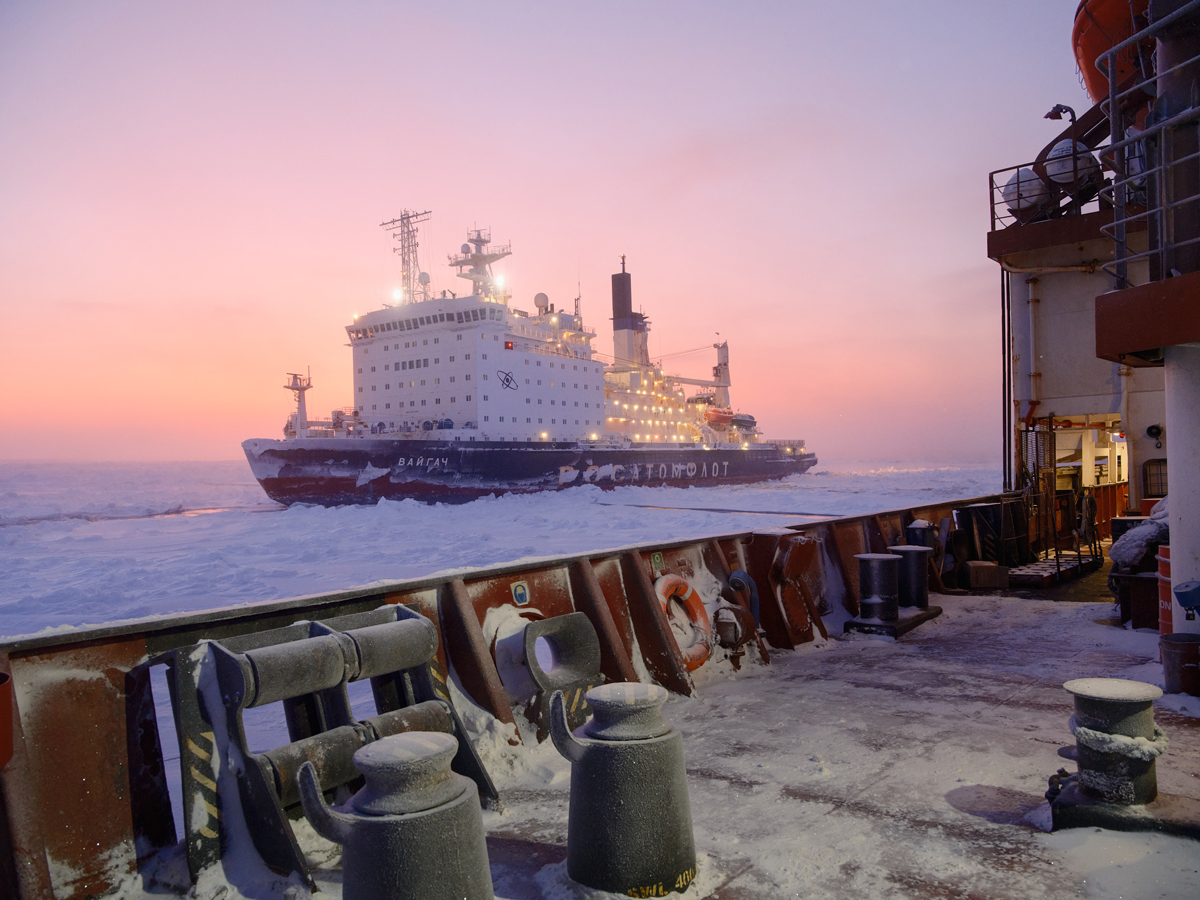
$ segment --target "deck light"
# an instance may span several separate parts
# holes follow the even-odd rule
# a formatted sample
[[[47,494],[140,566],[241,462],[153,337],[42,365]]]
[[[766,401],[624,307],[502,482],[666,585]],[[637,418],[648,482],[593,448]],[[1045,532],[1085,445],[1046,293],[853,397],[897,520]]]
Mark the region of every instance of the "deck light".
[[[1056,104],[1043,118],[1054,120],[1061,120],[1063,113],[1068,113],[1072,127],[1074,127],[1076,120],[1076,114],[1072,108],[1063,104]]]
[[[392,293],[393,300],[397,301],[401,300],[403,296],[403,291],[399,288],[395,288]]]

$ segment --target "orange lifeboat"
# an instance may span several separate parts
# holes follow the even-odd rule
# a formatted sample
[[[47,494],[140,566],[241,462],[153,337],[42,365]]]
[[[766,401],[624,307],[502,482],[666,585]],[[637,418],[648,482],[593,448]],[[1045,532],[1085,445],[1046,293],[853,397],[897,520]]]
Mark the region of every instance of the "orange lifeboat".
[[[1072,43],[1076,60],[1087,91],[1093,102],[1098,103],[1109,97],[1109,81],[1096,65],[1098,57],[1146,26],[1145,16],[1149,0],[1083,0],[1077,9],[1072,35]],[[1119,86],[1140,71],[1137,47],[1131,47],[1117,55],[1116,72]]]
[[[655,590],[674,637],[684,658],[686,670],[693,671],[705,663],[710,655],[710,642],[712,631],[707,612],[701,600],[685,579],[676,575],[666,575],[655,581]]]
[[[705,413],[705,419],[710,424],[727,425],[732,421],[734,414],[732,408],[710,408]]]

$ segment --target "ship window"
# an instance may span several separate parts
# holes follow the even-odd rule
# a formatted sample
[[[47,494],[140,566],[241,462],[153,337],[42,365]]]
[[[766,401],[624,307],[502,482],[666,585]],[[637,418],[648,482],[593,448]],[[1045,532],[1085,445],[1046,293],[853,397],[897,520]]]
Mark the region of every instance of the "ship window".
[[[449,380],[451,384],[455,382],[455,376],[450,376]]]
[[[465,400],[466,402],[470,402],[472,398],[470,394],[466,395],[465,396]]]
[[[472,309],[471,312],[472,317],[472,321],[479,321],[479,311],[476,309]]]
[[[573,369],[577,371],[578,370],[578,366],[576,364],[574,367],[573,365]]]
[[[390,384],[385,384],[385,390],[390,390],[391,386]]]
[[[371,388],[373,392],[376,391],[376,385],[371,385]]]
[[[588,401],[584,403],[585,408],[589,407]]]
[[[410,401],[410,407],[414,407],[416,405],[416,401]]]
[[[372,409],[373,411],[376,410],[376,405],[374,404],[372,404]]]
[[[440,358],[434,358],[434,364],[436,365],[440,364]],[[436,343],[436,338],[435,341]]]
[[[528,404],[532,403],[530,398],[526,398],[525,402]]]
[[[440,322],[444,322],[446,321],[446,317],[444,313],[439,313],[438,316],[438,321]]]
[[[452,363],[455,361],[455,357],[454,356],[450,356],[449,358],[449,362]]]
[[[413,320],[409,319],[405,319],[405,327],[407,331],[413,329]]]
[[[389,409],[391,408],[391,404],[390,403],[386,403],[385,405],[385,409]]]
[[[435,385],[440,384],[440,378],[435,378],[434,381]]]
[[[450,399],[450,403],[452,404],[456,403],[456,399],[455,397],[451,397]]]
[[[426,381],[423,379],[420,380],[420,385],[423,386],[425,386]]]
[[[574,404],[575,407],[578,407],[579,404],[578,401],[575,401]]]
[[[489,416],[485,415],[483,418],[484,421],[487,422],[489,421]]]
[[[456,313],[456,318],[458,323],[463,323],[463,314],[461,311]]]
[[[422,342],[423,347],[428,345],[428,339],[424,339]]]
[[[573,385],[575,389],[578,389],[579,385],[576,383]]]
[[[372,372],[374,372],[376,371],[376,367],[372,366],[371,369]]]
[[[552,424],[556,424],[556,419],[552,418]]]
[[[485,372],[482,377],[484,381],[485,380],[488,380],[488,376]]]
[[[462,334],[458,334],[457,336],[456,334],[456,340],[462,341]]]
[[[527,417],[526,420],[526,422],[527,424],[531,422],[531,419]]]
[[[440,398],[435,398],[435,405],[440,405]]]
[[[358,371],[358,374],[362,374],[363,370],[360,366],[357,371]]]
[[[543,400],[539,398],[538,401],[537,400],[538,405],[542,405]]]
[[[550,401],[551,405],[555,405],[555,400],[551,399],[553,400]]]
[[[538,418],[538,424],[542,424],[543,423],[543,419],[542,418]]]
[[[537,385],[539,385],[539,387],[542,383],[541,379],[537,380]]]
[[[464,353],[464,359],[469,361],[471,357],[470,353],[466,353],[465,355]]]
[[[361,386],[359,387],[358,388],[358,392],[363,392],[363,388]]]
[[[496,341],[498,341],[498,334],[494,334],[493,336],[493,340]]]
[[[530,383],[530,379],[527,378],[524,380],[527,385]]]
[[[482,359],[485,360],[487,359],[487,354],[485,353],[483,354],[482,355]]]
[[[527,357],[524,361],[525,366],[526,365],[529,365],[529,360]],[[529,381],[525,382],[528,383],[528,382]]]
[[[505,420],[504,416],[500,416],[499,419],[500,422],[504,422]]]
[[[579,420],[575,420],[575,424],[577,425],[579,424]]]
[[[537,361],[537,366],[541,366],[541,360]]]
[[[423,398],[420,402],[421,406],[425,406],[426,404],[426,400],[424,399]]]
[[[424,358],[421,363],[422,367],[428,367],[429,363],[429,362],[428,358]]]

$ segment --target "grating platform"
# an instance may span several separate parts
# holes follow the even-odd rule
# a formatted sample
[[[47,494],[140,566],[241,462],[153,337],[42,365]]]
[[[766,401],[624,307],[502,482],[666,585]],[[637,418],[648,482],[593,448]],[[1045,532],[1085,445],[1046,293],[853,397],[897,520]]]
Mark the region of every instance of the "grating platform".
[[[1045,588],[1059,582],[1081,577],[1099,569],[1103,564],[1104,558],[1086,554],[1080,557],[1072,553],[1061,557],[1057,563],[1052,558],[1009,569],[1009,586]]]

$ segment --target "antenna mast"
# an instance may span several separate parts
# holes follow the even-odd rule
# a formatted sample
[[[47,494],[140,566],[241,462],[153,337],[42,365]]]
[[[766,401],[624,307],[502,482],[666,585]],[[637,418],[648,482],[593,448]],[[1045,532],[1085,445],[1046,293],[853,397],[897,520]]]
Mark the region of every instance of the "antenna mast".
[[[419,292],[422,296],[426,300],[428,277],[422,279],[418,261],[418,235],[416,226],[430,218],[431,211],[419,212],[404,210],[399,218],[380,224],[400,242],[400,247],[393,247],[394,252],[401,256],[403,302],[414,302]]]

